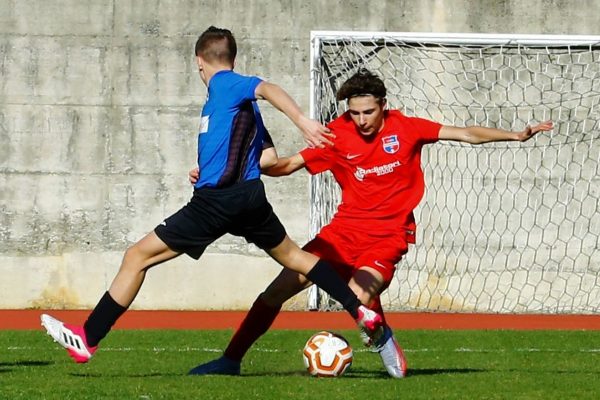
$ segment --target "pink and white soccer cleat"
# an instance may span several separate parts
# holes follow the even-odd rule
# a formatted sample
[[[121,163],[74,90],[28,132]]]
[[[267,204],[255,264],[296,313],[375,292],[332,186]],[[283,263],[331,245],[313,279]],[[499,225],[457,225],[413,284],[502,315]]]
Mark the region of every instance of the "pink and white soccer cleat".
[[[368,347],[380,340],[384,333],[383,325],[384,325],[382,317],[379,314],[363,305],[358,308],[358,317],[356,321],[358,325],[363,343]]]
[[[46,314],[41,314],[41,323],[48,333],[55,341],[65,348],[70,356],[78,363],[87,363],[99,346],[88,346],[85,334],[83,327],[65,324],[62,322]]]

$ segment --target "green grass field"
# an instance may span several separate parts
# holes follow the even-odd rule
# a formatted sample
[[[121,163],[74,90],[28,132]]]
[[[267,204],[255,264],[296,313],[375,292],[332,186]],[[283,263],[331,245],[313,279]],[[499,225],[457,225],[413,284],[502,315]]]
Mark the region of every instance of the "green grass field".
[[[405,350],[410,370],[409,377],[396,381],[387,377],[377,355],[361,349],[356,331],[341,331],[355,347],[354,364],[345,376],[333,379],[310,377],[303,369],[301,348],[313,331],[272,331],[265,335],[248,354],[239,377],[214,376],[192,377],[185,375],[191,367],[218,356],[231,335],[231,331],[198,331],[150,330],[146,331],[114,331],[107,338],[93,360],[88,365],[77,365],[71,362],[64,351],[41,331],[0,331],[0,399],[311,399],[600,399],[600,331],[398,331],[397,336]]]

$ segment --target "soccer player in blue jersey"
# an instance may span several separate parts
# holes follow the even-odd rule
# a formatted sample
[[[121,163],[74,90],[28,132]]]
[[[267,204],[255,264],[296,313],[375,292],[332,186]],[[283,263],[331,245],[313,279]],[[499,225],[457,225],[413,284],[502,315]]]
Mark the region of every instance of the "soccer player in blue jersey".
[[[87,363],[97,349],[99,343],[134,300],[142,284],[148,269],[185,253],[196,259],[202,255],[207,246],[226,233],[241,236],[263,249],[281,265],[305,276],[340,302],[356,321],[361,331],[378,338],[383,332],[381,316],[364,306],[328,263],[302,250],[290,239],[266,198],[260,175],[259,161],[266,132],[256,103],[256,99],[265,99],[289,117],[301,131],[308,145],[318,147],[330,142],[327,135],[328,130],[319,123],[305,117],[298,106],[284,90],[257,77],[240,75],[233,71],[237,51],[235,39],[229,30],[210,27],[199,38],[194,49],[201,79],[208,88],[207,100],[202,110],[198,146],[198,160],[199,176],[190,202],[125,251],[121,267],[108,289],[82,326],[66,324],[46,314],[41,315],[42,324],[51,337],[66,349],[71,357],[78,363]]]

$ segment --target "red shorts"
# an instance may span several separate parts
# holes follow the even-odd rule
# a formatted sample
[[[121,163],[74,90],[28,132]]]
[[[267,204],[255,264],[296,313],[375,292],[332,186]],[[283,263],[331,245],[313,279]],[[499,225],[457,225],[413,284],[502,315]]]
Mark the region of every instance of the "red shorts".
[[[405,230],[401,230],[384,232],[380,230],[372,232],[363,228],[343,226],[339,224],[329,224],[324,227],[315,238],[304,246],[305,250],[333,264],[337,272],[348,281],[359,268],[367,266],[375,269],[381,273],[387,286],[392,280],[397,264],[408,250],[408,245]]]

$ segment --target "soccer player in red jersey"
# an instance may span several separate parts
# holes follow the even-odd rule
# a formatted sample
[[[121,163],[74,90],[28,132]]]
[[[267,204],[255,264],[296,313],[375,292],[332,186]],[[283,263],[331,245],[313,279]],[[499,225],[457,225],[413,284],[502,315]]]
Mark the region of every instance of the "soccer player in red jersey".
[[[552,130],[552,122],[548,121],[518,132],[474,126],[464,128],[444,125],[424,119],[406,116],[397,110],[386,110],[386,88],[381,79],[367,70],[360,70],[343,84],[337,94],[337,100],[347,100],[348,111],[327,125],[335,135],[333,146],[322,148],[307,148],[290,157],[279,159],[276,165],[262,171],[269,176],[285,176],[305,167],[311,175],[330,170],[341,189],[341,202],[333,219],[303,249],[333,264],[362,302],[383,316],[379,295],[388,287],[395,272],[395,266],[408,250],[408,245],[415,242],[415,223],[413,212],[424,194],[424,180],[420,162],[422,146],[441,140],[449,140],[478,144],[496,141],[526,141],[538,132]],[[312,284],[303,275],[284,269],[257,299],[226,349],[222,357],[195,368],[197,374],[239,374],[241,361],[247,350],[271,325],[285,301]],[[389,326],[385,324],[385,333],[376,343],[370,343],[369,337],[363,337],[365,344],[370,345],[379,353],[390,376],[400,378],[406,375],[406,360]],[[194,171],[190,171],[190,180],[194,180]]]

